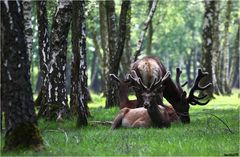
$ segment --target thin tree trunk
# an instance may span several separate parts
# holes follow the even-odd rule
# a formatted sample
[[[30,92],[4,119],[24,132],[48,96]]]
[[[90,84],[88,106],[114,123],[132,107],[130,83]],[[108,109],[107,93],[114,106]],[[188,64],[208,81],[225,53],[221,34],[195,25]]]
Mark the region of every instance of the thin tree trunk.
[[[126,31],[125,44],[124,49],[124,53],[123,51],[124,55],[122,57],[121,62],[123,74],[127,73],[129,69],[131,62],[132,53],[131,50],[131,2],[129,5],[128,13],[127,11],[126,24],[127,26]]]
[[[205,3],[205,12],[204,16],[203,33],[203,43],[202,50],[203,48],[202,60],[202,64],[204,71],[206,71],[210,74],[201,81],[201,83],[205,84],[209,82],[213,83],[212,78],[212,64],[213,46],[213,40],[214,30],[213,32],[214,23],[213,18],[216,11],[216,1],[210,0],[212,1],[208,1],[206,0]],[[213,88],[211,87],[207,89],[206,92],[209,97],[213,97]]]
[[[108,72],[106,78],[107,81],[106,88],[107,93],[106,98],[106,103],[105,107],[108,108],[114,106],[118,104],[117,95],[117,87],[115,83],[110,79],[109,74],[114,73],[114,71],[117,69],[114,69],[113,65],[116,60],[114,59],[117,57],[115,57],[117,49],[117,25],[115,11],[115,4],[113,0],[109,0],[111,1],[106,1],[107,22],[108,26],[108,38],[109,54],[106,54],[110,57],[108,59],[107,66]]]
[[[98,92],[100,91],[100,87],[101,85],[100,81],[98,77],[99,75],[100,69],[98,65],[99,65],[99,58],[97,56],[96,52],[94,52],[91,67],[92,67],[91,72],[91,80],[90,87],[94,92]]]
[[[36,126],[36,117],[34,109],[34,105],[30,80],[30,67],[29,52],[27,52],[27,43],[24,35],[23,2],[13,1],[9,2],[7,1],[5,2],[1,2],[1,27],[3,31],[4,39],[4,44],[1,48],[1,101],[1,105],[5,114],[6,128],[6,132],[4,150],[8,151],[13,150],[19,148],[32,148],[38,150],[42,148],[43,142],[42,138]]]
[[[73,11],[72,32],[73,50],[72,48],[73,53],[72,72],[72,78],[71,99],[70,103],[72,110],[72,111],[76,110],[78,115],[77,122],[77,127],[81,127],[87,125],[87,111],[87,80],[86,69],[87,71],[86,56],[86,41],[85,18],[84,14],[85,12],[84,8],[85,6],[85,2],[83,1],[74,1],[73,4]]]
[[[186,63],[185,61],[186,71],[188,84],[188,88],[190,88],[192,84],[191,73],[191,64],[192,56],[192,52],[186,56],[188,58],[185,59]]]
[[[220,93],[219,87],[218,85],[216,69],[217,67],[217,62],[219,58],[220,50],[220,42],[219,33],[220,35],[219,26],[219,10],[220,12],[219,5],[220,5],[219,1],[216,1],[215,3],[215,7],[216,9],[213,16],[213,22],[214,20],[213,29],[213,41],[212,62],[212,83],[213,89],[215,94],[219,95]]]
[[[36,84],[35,93],[39,93],[41,89],[42,85],[42,81],[43,83],[42,78],[40,71],[37,76],[37,80]],[[36,101],[35,104],[36,106]]]
[[[91,82],[90,84],[92,84],[92,81],[96,76],[97,71],[96,73],[97,70],[95,70],[99,67],[98,64],[98,58],[96,52],[97,51],[95,46],[95,51],[93,53],[93,57],[91,61],[91,74],[90,81],[91,79],[90,83]]]
[[[148,35],[147,41],[147,45],[146,54],[150,55],[151,54],[152,46],[152,42],[153,32],[153,28],[152,19],[149,24]],[[153,1],[154,0],[149,0],[149,5],[148,12],[150,12],[152,7]]]
[[[44,116],[44,113],[46,109],[47,103],[47,82],[49,81],[48,72],[48,66],[50,49],[49,40],[48,21],[47,13],[47,9],[46,4],[48,3],[44,0],[42,0],[36,2],[37,13],[38,25],[39,50],[40,64],[40,71],[42,79],[42,84],[41,89],[36,100],[35,101],[36,106],[40,106],[39,113],[38,111],[38,116]]]
[[[103,85],[101,84],[103,84],[101,80],[100,81],[98,77],[100,74],[101,78],[104,78],[103,75],[104,68],[104,64],[103,57],[101,51],[101,47],[100,47],[98,42],[97,37],[96,31],[92,30],[91,35],[92,33],[92,38],[95,49],[94,55],[92,63],[91,81],[90,88],[96,92],[102,91]],[[97,66],[100,64],[102,66]]]
[[[104,94],[104,85],[103,85],[105,81],[103,78],[105,78],[104,74],[103,74],[105,71],[106,66],[105,68],[104,65],[106,61],[104,61],[102,52],[100,51],[102,50],[98,41],[96,31],[92,30],[91,33],[93,42],[95,49],[94,55],[95,61],[93,61],[94,66],[92,65],[93,66],[92,70],[94,74],[97,74],[94,76],[98,77],[99,73],[101,76],[101,82],[99,82],[98,81],[99,85],[96,84],[96,82],[92,82],[97,80],[99,81],[98,78],[92,78],[91,79],[91,83],[90,87],[92,88],[93,86],[95,87],[97,85],[99,87],[98,90],[100,89]],[[99,64],[102,66],[95,66]]]
[[[68,114],[69,109],[67,103],[66,82],[66,66],[67,38],[70,26],[71,18],[72,6],[72,2],[67,0],[60,0],[56,9],[53,20],[50,42],[50,60],[48,65],[49,75],[49,80],[47,83],[48,103],[46,112],[46,116],[52,119],[56,117],[57,115],[57,120],[61,120],[63,116]]]
[[[66,67],[66,86],[67,94],[70,94],[71,88],[71,63],[70,65],[71,61],[70,59],[68,62],[67,60]]]
[[[237,76],[239,73],[239,68],[238,68],[240,65],[239,66],[239,61],[240,45],[240,39],[239,41],[240,35],[240,16],[238,19],[238,28],[235,41],[234,48],[234,52],[233,52],[231,65],[230,72],[230,79],[229,83],[230,82],[229,84],[232,88],[234,85],[234,80],[237,80]]]
[[[109,55],[108,40],[108,34],[107,17],[106,6],[106,2],[104,1],[99,1],[99,5],[100,27],[101,41],[101,45],[103,52],[102,58],[103,62],[102,69],[102,77],[103,83],[102,88],[103,86],[103,92],[106,97],[107,94],[107,87],[106,89],[107,81],[107,73],[108,75],[107,63],[109,59]]]
[[[223,65],[224,63],[223,58],[223,54],[220,50],[221,53],[219,55],[219,60],[217,68],[218,73],[217,78],[219,89],[221,94],[224,94],[224,88],[223,85],[224,87],[223,79],[224,81],[223,76]]]
[[[136,51],[135,53],[133,62],[137,60],[138,56],[139,56],[142,49],[142,46],[145,34],[152,19],[156,9],[158,0],[153,0],[152,6],[150,11],[149,12],[147,19],[144,24],[144,27],[141,33],[141,35],[138,41]]]
[[[229,28],[230,21],[231,7],[232,4],[231,0],[228,0],[227,2],[226,17],[224,27],[225,25],[224,30],[224,34],[223,51],[223,57],[224,61],[223,68],[223,80],[224,94],[230,94],[231,92],[230,84],[229,79],[229,38],[228,40]]]
[[[108,25],[109,41],[109,53],[110,59],[108,63],[109,72],[107,77],[108,77],[107,91],[107,95],[106,108],[112,107],[113,106],[119,104],[119,101],[117,95],[117,87],[115,81],[110,78],[109,74],[113,74],[117,75],[121,58],[123,53],[125,41],[126,33],[127,26],[126,21],[128,11],[130,8],[130,1],[123,1],[122,3],[120,16],[119,25],[119,30],[118,39],[117,37],[117,33],[116,16],[114,19],[115,13],[115,6],[114,1],[108,1],[107,4]]]

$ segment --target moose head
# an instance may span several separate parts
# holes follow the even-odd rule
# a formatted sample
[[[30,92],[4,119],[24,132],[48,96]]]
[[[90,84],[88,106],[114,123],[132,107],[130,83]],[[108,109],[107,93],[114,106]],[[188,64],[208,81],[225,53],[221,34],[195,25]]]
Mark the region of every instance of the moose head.
[[[206,72],[204,72],[200,69],[198,69],[198,74],[195,80],[193,85],[190,90],[188,97],[187,96],[187,92],[182,89],[184,88],[181,88],[187,84],[187,82],[185,82],[182,86],[180,83],[180,76],[182,72],[180,69],[181,68],[176,68],[176,84],[178,92],[181,96],[180,107],[176,107],[178,108],[177,111],[179,115],[180,113],[180,117],[183,123],[189,123],[190,121],[189,112],[190,104],[193,105],[207,105],[210,100],[205,101],[207,102],[200,102],[208,96],[206,95],[204,95],[199,97],[194,95],[194,92],[198,90],[201,91],[205,90],[211,86],[213,84],[209,83],[202,87],[199,84],[202,79],[209,74]]]
[[[119,84],[119,89],[118,94],[120,105],[119,103],[119,108],[122,109],[125,107],[130,108],[137,108],[138,104],[138,100],[129,100],[128,96],[129,92],[129,82],[127,80],[123,80],[119,79],[116,75],[112,74],[110,74],[110,77],[114,80]]]
[[[168,72],[164,75],[163,79],[162,77],[158,78],[158,80],[156,79],[151,83],[149,87],[144,84],[142,80],[137,74],[135,70],[133,70],[127,75],[127,79],[126,80],[130,83],[128,84],[133,85],[133,89],[134,87],[135,91],[137,91],[141,93],[141,95],[143,102],[143,107],[148,108],[152,105],[150,104],[157,104],[151,102],[156,102],[159,104],[162,104],[162,102],[157,102],[156,95],[164,88],[164,82],[169,78],[170,74],[170,72]]]
[[[128,84],[128,87],[133,87],[135,91],[137,91],[141,93],[141,95],[143,102],[143,107],[148,108],[152,105],[150,104],[156,104],[155,102],[159,103],[157,104],[162,104],[162,102],[158,102],[156,99],[156,95],[164,88],[164,83],[170,76],[170,72],[167,72],[164,76],[163,78],[155,79],[149,87],[144,84],[142,80],[137,74],[135,70],[132,70],[126,77],[123,81],[119,79],[116,75],[112,74],[110,74],[110,78],[111,77],[115,80],[121,84]],[[155,103],[152,103],[153,102]]]

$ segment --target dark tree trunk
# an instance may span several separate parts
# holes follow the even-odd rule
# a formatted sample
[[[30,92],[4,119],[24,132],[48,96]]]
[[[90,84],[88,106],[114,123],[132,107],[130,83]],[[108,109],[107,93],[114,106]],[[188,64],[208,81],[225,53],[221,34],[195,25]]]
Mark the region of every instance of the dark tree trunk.
[[[153,28],[152,19],[149,24],[148,34],[147,43],[146,54],[151,55],[152,45],[153,30]],[[152,7],[153,1],[154,0],[149,0],[149,3],[148,12],[150,12]]]
[[[90,88],[96,92],[102,91],[104,93],[103,86],[104,81],[99,79],[98,77],[100,74],[102,79],[105,78],[104,73],[103,75],[104,70],[105,66],[104,68],[105,61],[103,61],[103,54],[102,56],[100,48],[97,38],[96,30],[95,32],[94,30],[90,33],[92,34],[92,38],[95,49],[95,51],[93,55],[92,68],[91,77],[91,81]],[[100,64],[102,66],[97,66]],[[101,72],[100,70],[101,67]]]
[[[240,45],[240,39],[239,41],[240,35],[240,16],[238,19],[238,28],[235,41],[234,50],[232,57],[232,59],[230,71],[230,83],[231,87],[234,87],[235,81],[233,80],[238,80],[237,77],[238,79],[239,71],[239,61]]]
[[[106,6],[106,2],[104,1],[99,1],[99,6],[100,26],[101,42],[101,46],[103,51],[102,60],[102,77],[103,83],[102,81],[103,92],[106,97],[107,93],[107,87],[106,89],[107,83],[107,73],[108,75],[107,63],[109,59],[109,55],[108,40],[108,32],[107,17]]]
[[[69,111],[67,103],[66,82],[66,68],[67,38],[70,26],[71,18],[72,6],[72,2],[67,0],[60,0],[55,12],[52,25],[50,48],[49,62],[48,67],[49,76],[49,80],[47,83],[47,92],[48,100],[47,98],[48,103],[47,108],[45,113],[47,117],[52,119],[57,117],[57,120],[61,120],[64,115],[67,115],[68,111]]]
[[[192,57],[192,52],[189,54],[187,54],[186,58],[185,67],[186,65],[186,70],[188,85],[187,83],[188,87],[189,88],[190,88],[192,84],[191,71],[191,65],[192,67],[191,63]]]
[[[219,60],[217,66],[217,73],[218,71],[217,79],[220,93],[223,94],[224,94],[223,88],[224,90],[223,85],[223,71],[222,73],[224,61],[223,60],[223,53],[220,53],[219,56]]]
[[[72,61],[67,61],[66,66],[66,86],[67,94],[70,94],[71,88],[71,66],[70,62]]]
[[[50,49],[49,42],[48,20],[47,13],[47,9],[46,4],[48,3],[44,0],[42,0],[36,2],[38,25],[39,48],[40,66],[40,71],[41,75],[40,75],[42,82],[41,90],[40,91],[36,100],[35,101],[36,106],[40,106],[40,109],[38,115],[40,116],[44,116],[44,111],[46,110],[47,102],[47,82],[49,81],[48,72],[48,66]]]
[[[210,82],[212,83],[212,64],[213,46],[213,41],[214,29],[213,31],[214,25],[213,16],[214,16],[216,9],[216,1],[210,0],[212,1],[205,1],[205,12],[204,16],[203,33],[203,45],[202,50],[203,48],[202,61],[202,65],[205,72],[206,70],[209,74],[208,76],[203,79],[201,83],[204,84]],[[213,87],[210,87],[205,91],[209,97],[213,97]]]
[[[131,56],[132,58],[131,53],[132,55],[131,50],[131,4],[130,2],[129,7],[126,18],[126,24],[127,26],[126,31],[125,44],[124,49],[124,53],[123,51],[124,55],[122,57],[121,62],[123,74],[126,74],[128,72],[131,62]]]
[[[199,61],[197,60],[198,52],[196,48],[195,48],[194,52],[193,61],[193,78],[196,78],[197,62]]]
[[[19,148],[32,148],[37,150],[41,148],[43,144],[42,138],[36,126],[36,117],[34,109],[34,105],[30,80],[30,64],[29,55],[27,51],[27,45],[24,34],[23,15],[23,6],[22,2],[11,1],[11,2],[6,1],[5,3],[1,1],[1,27],[3,31],[4,39],[1,44],[3,44],[3,50],[1,46],[1,101],[1,107],[5,113],[6,127],[6,133],[4,150],[11,150]]]
[[[42,85],[43,79],[42,81],[41,71],[40,73],[39,71],[37,80],[36,84],[35,93],[40,93]],[[36,101],[35,104],[36,106]]]
[[[106,1],[106,6],[108,33],[108,41],[109,53],[106,55],[110,56],[108,57],[107,66],[107,71],[106,81],[107,79],[106,85],[106,89],[107,93],[106,98],[106,106],[104,107],[108,108],[118,104],[117,95],[117,87],[114,82],[110,79],[109,74],[113,73],[114,69],[113,65],[116,60],[114,59],[117,57],[115,57],[117,49],[117,24],[115,12],[115,4],[113,0],[109,0],[111,1]]]
[[[72,43],[73,50],[72,48],[73,53],[72,72],[72,76],[71,80],[72,82],[71,95],[71,99],[70,103],[71,107],[71,111],[76,111],[78,115],[77,122],[77,127],[81,127],[82,126],[87,125],[87,116],[88,112],[87,103],[87,77],[86,72],[87,68],[86,59],[86,43],[85,16],[84,17],[85,10],[85,2],[83,1],[74,1],[73,4],[73,11],[72,18],[73,16],[72,27]]]
[[[223,71],[223,90],[224,94],[231,94],[231,90],[229,82],[229,41],[228,37],[229,31],[230,19],[231,21],[230,17],[232,4],[231,0],[228,0],[227,2],[226,17],[224,25],[224,34],[223,51],[223,58],[224,62],[223,67],[222,73]]]
[[[99,76],[100,68],[98,65],[99,65],[99,57],[98,59],[97,54],[98,53],[94,52],[91,66],[92,67],[91,72],[91,81],[90,88],[95,92],[100,92],[101,88],[100,90],[101,86],[101,83],[98,77]],[[97,52],[96,45],[95,47],[95,48]]]
[[[119,101],[117,97],[117,87],[115,82],[109,76],[109,74],[113,74],[117,75],[118,73],[119,66],[124,47],[126,34],[126,27],[127,29],[126,21],[127,13],[130,8],[130,1],[123,1],[122,3],[120,16],[119,25],[119,30],[118,39],[117,36],[117,29],[115,13],[115,6],[114,1],[107,1],[106,5],[107,7],[108,27],[109,47],[109,53],[110,59],[108,63],[108,70],[109,68],[107,87],[107,93],[106,108],[112,107],[113,106],[119,104]]]

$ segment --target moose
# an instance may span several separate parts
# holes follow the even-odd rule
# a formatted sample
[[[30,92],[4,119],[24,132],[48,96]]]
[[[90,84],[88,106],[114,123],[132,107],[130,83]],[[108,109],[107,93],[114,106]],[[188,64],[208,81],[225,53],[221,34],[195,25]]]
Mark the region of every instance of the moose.
[[[144,107],[135,108],[133,109],[125,107],[121,109],[117,116],[113,122],[111,129],[115,129],[122,126],[123,127],[146,127],[155,126],[160,128],[165,127],[170,127],[170,123],[171,121],[168,113],[165,107],[161,105],[158,105],[154,92],[148,92],[155,89],[156,88],[161,88],[161,87],[164,82],[170,75],[169,71],[163,78],[159,78],[159,80],[155,82],[148,88],[141,83],[140,82],[142,81],[136,82],[138,86],[139,90],[143,91],[142,95],[144,98]],[[120,81],[115,75],[111,75],[117,80]],[[123,98],[124,97],[120,97],[120,102],[122,102]],[[136,105],[137,101],[132,100],[135,102],[135,107]],[[131,76],[129,77],[133,78],[132,74],[130,74]],[[133,73],[134,76],[137,73]],[[133,81],[137,81],[134,78]],[[122,92],[121,89],[120,87],[120,92]],[[130,107],[134,107],[132,106],[130,105]],[[127,104],[123,104],[126,105],[127,107]]]
[[[118,93],[120,104],[119,106],[121,110],[124,108],[132,109],[138,108],[137,107],[139,102],[137,101],[139,100],[129,100],[128,96],[129,92],[128,83],[124,82],[124,81],[119,79],[118,77],[113,74],[110,74],[111,78],[115,80],[115,81],[119,83],[119,91]],[[166,105],[162,103],[157,102],[155,103],[161,104],[160,108],[164,108],[165,112],[167,112],[167,113],[169,117],[170,122],[178,121],[179,119],[179,118],[175,111],[171,105]],[[143,89],[143,93],[146,90],[144,86],[142,86],[139,84],[141,86],[139,87]],[[137,114],[136,112],[133,113]],[[141,112],[143,110],[142,108]],[[122,112],[124,112],[123,111],[119,111]],[[123,109],[125,110],[127,109]]]
[[[198,74],[194,82],[194,84],[190,90],[188,97],[186,91],[184,91],[181,85],[179,79],[181,74],[181,70],[177,68],[176,83],[169,77],[165,67],[160,60],[156,57],[147,56],[134,62],[130,68],[130,72],[126,76],[124,82],[127,83],[129,88],[132,86],[136,94],[137,99],[135,103],[137,108],[141,107],[145,107],[147,108],[155,105],[151,105],[152,102],[156,103],[156,104],[164,106],[162,103],[163,97],[171,104],[182,122],[183,123],[190,123],[190,119],[189,112],[190,105],[206,105],[209,101],[204,102],[200,102],[201,100],[207,98],[207,94],[200,97],[195,96],[194,93],[197,90],[204,90],[210,87],[212,83],[210,83],[202,87],[198,85],[201,79],[208,75],[208,73],[204,72],[200,69],[198,70]],[[164,81],[160,80],[164,77]]]

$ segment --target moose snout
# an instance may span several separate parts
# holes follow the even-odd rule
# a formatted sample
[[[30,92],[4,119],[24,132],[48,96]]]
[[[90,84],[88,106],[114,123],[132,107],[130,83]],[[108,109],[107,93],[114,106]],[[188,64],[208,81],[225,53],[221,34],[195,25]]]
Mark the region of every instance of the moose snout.
[[[146,109],[150,107],[150,104],[149,103],[144,103],[143,105],[145,109],[146,107]]]

